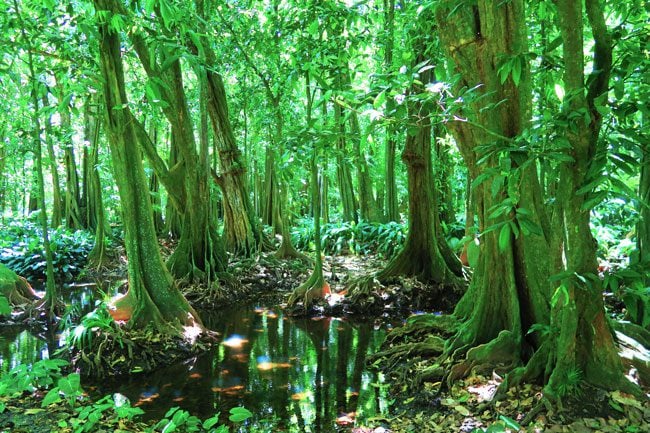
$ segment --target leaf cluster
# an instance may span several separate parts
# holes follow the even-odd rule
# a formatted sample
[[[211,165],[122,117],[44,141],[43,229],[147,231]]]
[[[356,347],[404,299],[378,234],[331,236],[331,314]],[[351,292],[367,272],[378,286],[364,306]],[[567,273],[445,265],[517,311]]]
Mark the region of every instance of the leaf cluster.
[[[361,255],[372,253],[376,253],[383,257],[392,257],[403,244],[406,238],[406,227],[398,222],[380,223],[373,223],[362,221],[358,223],[350,222],[325,223],[321,228],[321,243],[324,253],[333,255],[348,252]],[[292,232],[292,241],[297,248],[305,250],[310,249],[314,241],[314,230],[310,220],[306,219],[298,222]]]
[[[15,221],[9,224],[0,236],[0,261],[15,272],[31,281],[45,280],[46,265],[41,228],[35,223],[30,221],[26,222]],[[86,265],[87,257],[93,246],[93,237],[85,231],[72,232],[63,228],[49,230],[50,245],[53,253],[54,276],[57,282],[62,283],[73,281]]]

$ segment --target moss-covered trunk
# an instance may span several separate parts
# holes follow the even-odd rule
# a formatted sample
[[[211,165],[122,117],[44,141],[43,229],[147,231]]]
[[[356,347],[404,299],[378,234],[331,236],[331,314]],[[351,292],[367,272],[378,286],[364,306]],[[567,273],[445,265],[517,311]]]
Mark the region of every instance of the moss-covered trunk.
[[[30,101],[32,105],[31,116],[31,121],[32,125],[31,136],[34,155],[34,175],[36,183],[38,203],[41,210],[38,217],[43,238],[43,245],[46,262],[46,290],[45,297],[41,305],[47,310],[48,319],[53,320],[56,312],[57,293],[54,276],[53,257],[49,237],[49,230],[45,197],[45,192],[42,153],[41,136],[41,127],[39,115],[39,105],[38,90],[39,82],[37,76],[30,42],[25,29],[25,24],[17,0],[13,0],[14,8],[21,29],[21,34],[23,41],[28,49],[28,61],[29,81],[31,85],[30,94]]]
[[[343,108],[339,103],[334,103],[334,117],[338,130],[338,134],[336,140],[336,173],[343,213],[343,221],[354,222],[358,222],[358,202],[355,197],[350,167],[350,160],[348,157],[345,122],[343,112]]]
[[[439,243],[445,243],[438,218],[439,206],[434,189],[432,161],[432,132],[431,121],[432,109],[431,104],[418,101],[410,104],[409,109],[411,122],[418,126],[416,130],[407,136],[402,158],[407,170],[408,188],[408,234],[403,248],[379,275],[379,280],[398,275],[415,276],[422,281],[434,283],[442,288],[456,287],[460,284],[461,266],[455,256],[450,253],[442,255],[444,251],[439,248]],[[433,76],[431,70],[423,72],[420,76],[422,83],[429,83]],[[418,56],[418,60],[422,61],[423,48]]]
[[[469,192],[479,224],[480,246],[478,261],[469,289],[456,307],[455,315],[463,321],[460,330],[449,344],[447,353],[456,360],[467,354],[464,361],[453,367],[452,377],[462,376],[474,368],[514,367],[521,362],[526,332],[533,323],[547,323],[549,315],[549,252],[544,230],[547,226],[541,204],[541,193],[534,165],[526,168],[518,166],[527,155],[501,151],[526,128],[530,112],[530,85],[527,65],[523,62],[517,83],[510,77],[502,84],[496,73],[502,56],[519,56],[526,51],[525,17],[523,0],[499,4],[480,0],[476,6],[453,12],[443,8],[437,11],[435,20],[443,47],[461,78],[457,89],[477,87],[478,101],[463,107],[459,117],[469,118],[471,122],[452,121],[448,125],[454,136],[474,184],[474,189]],[[498,102],[502,104],[489,110],[482,107]],[[522,229],[521,219],[526,219],[526,229]],[[496,173],[492,177],[482,173]]]
[[[577,192],[602,173],[593,170],[594,161],[600,146],[599,139],[602,117],[596,106],[598,97],[608,92],[609,80],[612,64],[612,40],[606,25],[603,8],[600,0],[586,0],[584,11],[582,2],[558,0],[557,5],[558,22],[563,42],[564,82],[566,93],[572,96],[565,101],[564,109],[568,118],[572,118],[571,113],[584,112],[589,114],[587,122],[584,116],[575,116],[572,125],[564,131],[570,147],[567,151],[572,161],[563,163],[560,171],[559,196],[564,219],[565,235],[564,253],[566,262],[566,270],[573,275],[562,280],[557,292],[561,295],[553,307],[551,326],[560,331],[554,341],[553,353],[548,361],[547,370],[550,375],[546,389],[550,395],[560,395],[570,375],[578,374],[587,382],[606,389],[623,389],[627,391],[635,391],[630,382],[625,378],[623,368],[604,309],[601,282],[597,274],[597,244],[591,233],[590,224],[591,205],[587,203],[590,193],[582,194]],[[587,81],[584,75],[584,53],[583,14],[587,18],[595,43],[594,48],[593,71]]]
[[[386,126],[386,134],[384,148],[385,172],[385,216],[387,221],[399,221],[400,217],[398,209],[398,203],[396,182],[395,178],[396,140],[396,131],[394,125],[389,122]],[[384,0],[384,24],[386,40],[384,44],[384,73],[390,74],[393,69],[394,36],[395,4],[395,0]],[[393,98],[387,98],[386,103],[386,112],[388,116],[392,115],[396,105]]]
[[[79,178],[76,159],[72,139],[73,132],[70,107],[66,106],[60,106],[59,109],[61,121],[61,127],[64,134],[63,138],[64,142],[64,160],[66,179],[64,205],[64,218],[66,227],[74,230],[86,228],[85,222],[81,210],[81,198],[79,186]],[[61,101],[65,100],[66,89],[62,83],[58,87],[59,94],[57,98]]]
[[[147,182],[142,162],[142,149],[133,143],[139,143],[135,129],[135,120],[130,110],[125,88],[119,36],[109,25],[112,5],[110,0],[94,0],[95,7],[98,12],[105,11],[105,18],[98,22],[100,41],[100,63],[103,81],[104,112],[115,177],[120,195],[125,233],[125,243],[128,262],[129,292],[116,304],[120,318],[127,319],[130,327],[137,328],[152,326],[162,332],[179,331],[181,326],[199,322],[198,317],[175,285],[162,260],[153,221],[153,215]]]
[[[641,263],[650,261],[650,207],[641,204],[638,209],[639,215],[639,219],[637,225],[637,240],[636,245],[638,253],[638,259]],[[643,203],[650,203],[650,146],[646,144],[642,150],[643,154],[641,162],[639,184],[639,197]],[[641,123],[647,124],[646,121]]]
[[[584,207],[586,196],[577,192],[588,180],[589,165],[595,153],[599,124],[595,109],[584,96],[581,2],[561,1],[557,2],[564,47],[566,92],[572,96],[567,111],[584,109],[592,115],[591,125],[584,124],[582,115],[565,133],[571,147],[567,150],[572,162],[562,162],[558,201],[563,219],[548,219],[542,206],[542,195],[535,165],[523,149],[509,147],[525,130],[530,119],[531,89],[527,62],[523,59],[504,81],[499,79],[497,71],[504,57],[525,59],[527,35],[523,0],[500,3],[480,0],[474,8],[454,11],[438,9],[436,21],[444,48],[461,77],[459,85],[468,88],[480,85],[480,101],[464,107],[461,114],[468,122],[453,121],[449,123],[476,187],[473,196],[481,234],[479,263],[469,290],[456,308],[455,315],[464,321],[457,334],[447,346],[446,355],[458,360],[465,353],[465,359],[452,368],[451,378],[461,376],[476,368],[513,367],[523,362],[527,366],[513,370],[505,384],[513,384],[522,379],[540,379],[547,383],[547,396],[561,396],[574,377],[580,377],[592,384],[610,389],[616,387],[632,390],[624,381],[621,367],[603,309],[599,280],[596,275],[596,245],[589,230],[589,210]],[[604,30],[604,21],[597,0],[587,0],[588,15],[597,41],[594,63],[599,75],[592,82],[602,81],[609,68],[597,58],[604,56],[597,34]],[[551,279],[561,258],[565,257],[564,276],[559,287],[551,287]],[[549,327],[550,334],[533,338],[525,333],[534,323]],[[606,87],[606,78],[600,92],[590,88],[588,93],[597,98]],[[481,108],[498,101],[500,106],[487,110]],[[564,237],[552,236],[556,231],[563,231]],[[565,239],[566,243],[556,245],[556,239]]]
[[[310,309],[314,301],[324,296],[329,293],[329,286],[325,281],[323,275],[323,266],[321,238],[321,186],[322,179],[319,175],[319,167],[318,165],[320,150],[317,146],[313,146],[310,164],[310,175],[312,209],[314,232],[314,267],[311,275],[308,280],[294,290],[288,301],[288,306],[293,307],[300,302],[305,310]],[[313,95],[310,83],[309,73],[306,73],[307,118],[306,121],[308,127],[312,126]]]
[[[60,179],[58,171],[58,165],[53,143],[54,137],[54,132],[52,126],[51,115],[48,115],[45,119],[45,140],[51,177],[52,199],[52,227],[59,227],[63,218],[62,207],[63,202],[61,196]],[[44,107],[49,106],[49,99],[46,92],[42,97],[42,102]]]
[[[208,110],[212,123],[215,140],[219,155],[220,169],[218,176],[218,184],[223,192],[224,232],[226,248],[232,253],[243,256],[249,256],[258,250],[261,239],[261,230],[248,192],[245,162],[235,140],[230,122],[224,85],[220,74],[207,70]]]

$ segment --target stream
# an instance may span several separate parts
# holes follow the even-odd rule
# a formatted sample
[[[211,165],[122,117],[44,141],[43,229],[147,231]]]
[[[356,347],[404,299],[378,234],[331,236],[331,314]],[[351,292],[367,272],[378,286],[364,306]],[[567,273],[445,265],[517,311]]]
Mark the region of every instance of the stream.
[[[353,323],[343,319],[323,317],[308,319],[296,319],[285,316],[280,309],[255,305],[201,315],[205,325],[218,333],[220,342],[203,355],[158,370],[153,373],[106,379],[101,382],[83,382],[83,387],[93,398],[118,392],[129,398],[132,405],[140,407],[145,411],[144,419],[161,419],[169,408],[177,405],[204,420],[220,411],[224,420],[229,409],[236,406],[244,406],[255,415],[249,424],[256,431],[267,432],[271,431],[329,433],[347,430],[354,425],[363,425],[371,418],[386,416],[390,400],[381,375],[366,369],[366,357],[377,350],[385,336],[387,326],[370,323]],[[16,327],[1,327],[0,332],[0,371],[4,373],[17,364],[31,363],[46,357],[59,347],[59,336],[36,335]]]

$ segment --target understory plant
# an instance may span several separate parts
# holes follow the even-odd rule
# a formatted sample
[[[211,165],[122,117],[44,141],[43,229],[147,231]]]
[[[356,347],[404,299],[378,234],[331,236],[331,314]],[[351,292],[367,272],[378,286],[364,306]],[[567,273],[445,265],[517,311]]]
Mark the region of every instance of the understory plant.
[[[12,397],[27,392],[32,393],[38,389],[46,389],[50,387],[63,376],[62,370],[70,364],[66,361],[61,359],[43,359],[31,365],[24,364],[20,364],[14,367],[0,378],[0,396]]]
[[[4,264],[20,275],[32,282],[45,279],[46,262],[44,254],[42,232],[35,222],[28,221],[24,222],[13,222],[6,225],[6,229],[0,236],[0,262]],[[61,283],[73,281],[86,264],[88,254],[93,247],[93,238],[90,233],[83,231],[72,232],[64,228],[49,229],[49,237],[53,255],[53,262],[56,282]]]
[[[164,418],[151,428],[148,432],[161,432],[165,433],[176,432],[191,433],[198,432],[221,433],[230,433],[229,427],[224,425],[218,425],[219,421],[220,413],[217,413],[213,416],[202,421],[197,417],[190,414],[189,412],[178,407],[173,407],[166,413]],[[229,420],[234,423],[241,423],[252,417],[252,413],[244,407],[235,407],[230,410]]]
[[[98,301],[94,310],[82,317],[78,325],[70,327],[68,336],[66,343],[69,348],[81,351],[92,349],[95,337],[100,333],[105,333],[117,335],[120,342],[119,336],[122,330],[115,324],[114,318],[110,315],[107,304],[102,301]]]
[[[321,241],[324,253],[330,255],[349,253],[361,255],[376,253],[383,257],[391,257],[402,246],[405,239],[405,229],[403,224],[395,222],[383,223],[374,223],[363,221],[358,223],[350,222],[340,222],[323,224],[321,231]],[[302,250],[311,250],[314,242],[314,230],[310,218],[300,221],[292,230],[292,241],[296,247]]]

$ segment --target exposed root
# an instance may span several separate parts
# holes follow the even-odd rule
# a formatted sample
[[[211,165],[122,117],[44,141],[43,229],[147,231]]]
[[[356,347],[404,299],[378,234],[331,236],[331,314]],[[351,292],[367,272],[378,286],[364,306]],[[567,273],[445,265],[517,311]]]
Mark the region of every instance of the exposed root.
[[[378,274],[373,274],[365,276],[353,280],[346,286],[347,293],[346,297],[351,304],[360,306],[374,302],[374,294],[383,286],[377,278]]]
[[[451,367],[447,378],[449,388],[453,382],[468,375],[470,372],[478,374],[490,373],[492,371],[498,371],[505,372],[509,371],[519,363],[520,355],[520,345],[517,338],[509,331],[505,330],[500,332],[496,338],[487,343],[476,346],[467,351],[465,359],[455,364]]]
[[[287,302],[288,311],[292,314],[299,314],[300,309],[304,314],[311,310],[317,300],[326,298],[324,297],[331,293],[329,284],[323,278],[322,272],[314,271],[307,281],[296,288],[290,296]]]
[[[304,262],[312,262],[312,259],[300,252],[296,250],[294,246],[289,242],[285,242],[283,241],[278,249],[274,255],[275,258],[284,260],[289,259],[296,259],[300,260]]]
[[[400,339],[413,338],[417,338],[420,336],[432,334],[447,336],[452,335],[457,331],[458,325],[457,319],[452,315],[423,314],[425,315],[417,315],[409,317],[404,325],[395,329],[387,335],[386,342],[393,343]]]
[[[29,305],[39,298],[25,278],[18,275],[5,266],[0,264],[0,294],[6,297],[9,303],[13,307],[24,307]]]
[[[431,335],[426,340],[422,342],[398,345],[387,349],[377,353],[368,358],[368,363],[378,359],[387,358],[386,363],[391,366],[401,362],[405,358],[409,358],[417,356],[427,356],[431,357],[439,355],[443,352],[445,340],[439,337]]]
[[[550,400],[545,397],[542,397],[538,404],[524,417],[520,423],[521,426],[526,426],[530,424],[545,408],[548,413],[553,413],[553,406]]]

